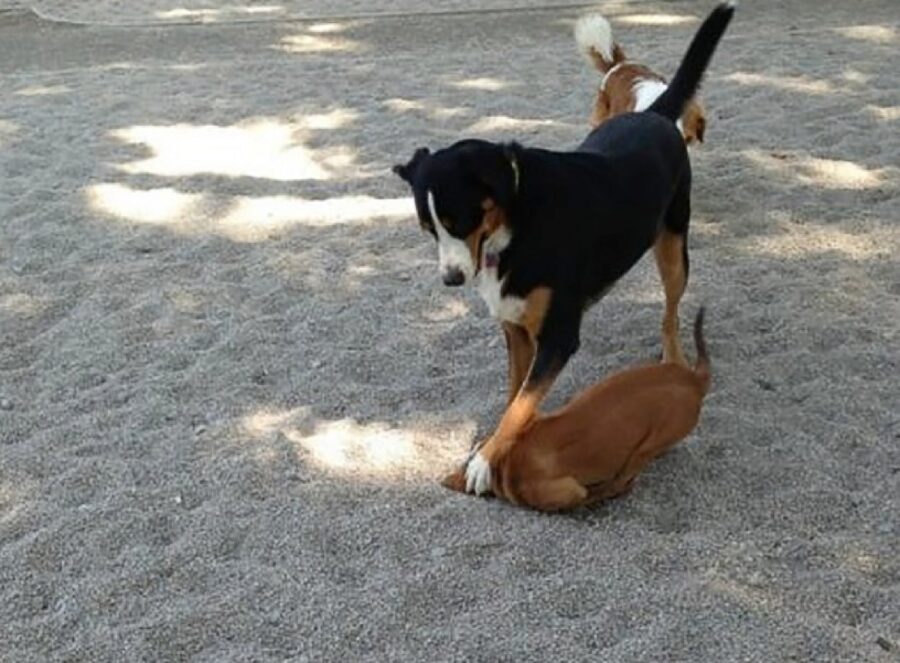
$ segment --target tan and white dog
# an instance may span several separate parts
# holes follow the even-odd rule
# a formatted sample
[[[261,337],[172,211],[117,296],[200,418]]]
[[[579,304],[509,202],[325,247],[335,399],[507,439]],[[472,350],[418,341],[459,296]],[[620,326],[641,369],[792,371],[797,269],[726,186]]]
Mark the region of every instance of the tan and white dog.
[[[491,493],[510,502],[543,511],[558,511],[621,495],[629,490],[638,474],[647,464],[682,440],[696,427],[710,380],[709,361],[702,332],[703,308],[696,316],[694,328],[697,357],[694,367],[675,363],[661,363],[622,371],[587,389],[558,411],[547,415],[536,415],[522,431],[509,454],[489,466],[490,485],[482,494]],[[444,478],[443,485],[458,492],[470,492],[473,488],[464,466]]]
[[[575,39],[579,49],[600,72],[602,77],[591,116],[591,126],[596,127],[611,117],[625,113],[645,110],[660,96],[667,86],[666,79],[645,66],[628,60],[621,46],[613,40],[610,24],[603,16],[596,12],[580,17],[575,24]],[[677,124],[687,144],[703,142],[707,122],[704,109],[696,99],[692,99],[686,106]]]

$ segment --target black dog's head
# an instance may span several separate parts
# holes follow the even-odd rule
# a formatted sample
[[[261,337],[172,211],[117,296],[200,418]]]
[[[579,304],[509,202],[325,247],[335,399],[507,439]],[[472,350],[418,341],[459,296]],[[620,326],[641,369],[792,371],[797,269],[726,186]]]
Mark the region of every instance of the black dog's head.
[[[461,285],[475,276],[481,267],[485,244],[491,242],[493,250],[501,251],[511,239],[505,220],[517,190],[519,175],[514,146],[506,146],[478,140],[465,140],[432,154],[427,148],[419,148],[407,164],[394,166],[393,171],[411,186],[420,223],[438,242],[440,272],[443,282],[451,286]]]

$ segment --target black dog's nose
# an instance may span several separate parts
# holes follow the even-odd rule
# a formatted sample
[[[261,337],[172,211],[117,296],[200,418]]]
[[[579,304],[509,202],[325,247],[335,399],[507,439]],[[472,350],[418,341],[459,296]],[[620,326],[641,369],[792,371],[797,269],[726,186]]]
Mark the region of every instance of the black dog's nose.
[[[443,273],[442,279],[445,286],[459,286],[463,284],[465,280],[465,276],[461,270],[457,268],[451,268]]]

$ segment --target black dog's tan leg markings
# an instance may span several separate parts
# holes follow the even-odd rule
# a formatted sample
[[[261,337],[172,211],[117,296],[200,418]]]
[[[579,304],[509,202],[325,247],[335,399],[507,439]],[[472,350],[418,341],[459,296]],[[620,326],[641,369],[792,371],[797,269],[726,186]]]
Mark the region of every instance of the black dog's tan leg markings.
[[[665,294],[665,312],[662,325],[663,343],[663,361],[687,365],[679,340],[679,330],[678,307],[687,283],[687,271],[684,258],[685,254],[685,236],[662,230],[654,245],[654,252]]]
[[[527,332],[534,343],[537,339],[543,327],[544,321],[549,310],[552,298],[552,290],[547,287],[541,286],[532,290],[525,298],[525,307],[520,320],[520,324]]]
[[[519,435],[537,414],[539,405],[569,358],[577,350],[580,321],[580,308],[554,301],[550,288],[538,287],[525,297],[525,306],[519,321],[533,351],[533,359],[523,384],[507,407],[495,432],[487,441],[480,445],[469,461],[466,470],[466,488],[478,494],[484,494],[490,490],[496,477],[492,476],[516,442]],[[547,330],[548,319],[552,321]],[[571,311],[578,311],[575,315],[571,315]]]
[[[507,407],[510,405],[520,390],[534,358],[534,345],[527,331],[524,327],[510,323],[503,323],[503,329],[507,344],[508,360],[508,390]]]

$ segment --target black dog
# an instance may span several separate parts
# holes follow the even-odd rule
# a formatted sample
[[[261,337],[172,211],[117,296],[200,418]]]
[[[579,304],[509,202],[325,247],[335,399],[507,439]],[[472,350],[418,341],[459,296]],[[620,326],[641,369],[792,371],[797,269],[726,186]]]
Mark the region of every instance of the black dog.
[[[666,307],[662,328],[665,360],[686,364],[678,339],[678,306],[688,278],[687,236],[690,213],[691,168],[684,141],[674,123],[697,90],[706,67],[734,13],[733,3],[718,5],[700,27],[667,90],[644,112],[616,116],[591,132],[575,152],[559,152],[467,139],[433,154],[421,147],[409,162],[393,170],[411,185],[420,222],[438,241],[440,267],[444,284],[455,286],[474,280],[492,313],[502,320],[509,356],[509,401],[497,431],[467,463],[467,489],[482,493],[490,487],[490,465],[497,467],[519,431],[531,420],[553,381],[579,346],[580,324],[584,310],[603,296],[652,246],[665,290]]]

